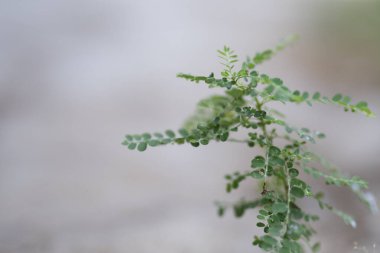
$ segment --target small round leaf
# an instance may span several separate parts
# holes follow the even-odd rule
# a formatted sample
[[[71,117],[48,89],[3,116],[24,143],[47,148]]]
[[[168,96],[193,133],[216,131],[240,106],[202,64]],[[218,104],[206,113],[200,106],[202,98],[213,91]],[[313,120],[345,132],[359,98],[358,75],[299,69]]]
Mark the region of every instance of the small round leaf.
[[[140,142],[137,147],[138,151],[142,151],[141,152],[146,150],[147,146],[147,143],[145,142]]]
[[[304,191],[301,188],[297,187],[292,187],[290,191],[290,193],[294,196],[298,198],[303,198],[305,195]]]

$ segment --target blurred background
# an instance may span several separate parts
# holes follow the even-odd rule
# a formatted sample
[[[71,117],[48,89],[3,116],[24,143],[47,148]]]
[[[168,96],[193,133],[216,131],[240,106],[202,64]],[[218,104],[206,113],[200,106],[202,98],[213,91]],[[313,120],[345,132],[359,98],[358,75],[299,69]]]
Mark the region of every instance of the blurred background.
[[[46,252],[59,253],[74,252],[109,253],[130,252],[203,253],[260,252],[250,244],[256,230],[255,211],[236,221],[231,212],[223,218],[217,217],[213,201],[218,200],[238,200],[242,195],[254,199],[256,188],[247,182],[242,189],[227,196],[223,176],[229,172],[246,169],[255,153],[238,144],[212,144],[196,149],[190,146],[152,148],[143,153],[128,151],[121,143],[125,134],[178,129],[194,108],[198,100],[218,91],[176,79],[176,72],[206,74],[220,70],[215,50],[229,44],[242,58],[273,46],[282,38],[291,33],[299,33],[301,40],[261,67],[262,71],[282,78],[291,88],[321,92],[329,96],[339,92],[368,102],[376,115],[380,114],[380,1],[232,1],[200,0],[184,1],[76,0],[54,1],[3,1],[0,7],[0,253]],[[295,125],[317,128],[329,137],[311,148],[338,165],[347,173],[358,175],[369,181],[371,192],[380,197],[380,133],[380,118],[369,119],[326,105],[316,105],[312,108],[305,106],[288,106],[289,121]],[[327,200],[356,217],[359,226],[353,230],[332,214],[322,211],[313,203],[304,202],[303,206],[323,217],[316,227],[319,232],[316,238],[323,242],[322,252],[353,252],[354,242],[372,252],[373,244],[380,244],[380,215],[373,215],[346,189],[336,189],[317,182],[313,187],[327,192]]]

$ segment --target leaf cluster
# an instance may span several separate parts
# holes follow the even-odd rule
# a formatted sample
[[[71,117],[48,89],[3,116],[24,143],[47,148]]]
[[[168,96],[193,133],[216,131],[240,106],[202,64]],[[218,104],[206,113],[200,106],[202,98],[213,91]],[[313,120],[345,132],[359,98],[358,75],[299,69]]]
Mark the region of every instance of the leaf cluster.
[[[243,181],[257,182],[259,189],[253,201],[242,199],[232,204],[217,202],[218,215],[222,216],[231,208],[236,217],[241,217],[250,209],[258,209],[256,226],[262,230],[262,234],[254,236],[252,244],[267,252],[294,253],[303,253],[308,247],[313,252],[318,252],[321,244],[317,242],[312,243],[315,232],[311,223],[320,220],[318,216],[303,210],[299,203],[299,199],[310,199],[316,201],[321,209],[330,211],[352,227],[356,227],[356,222],[353,217],[325,202],[321,192],[315,193],[306,179],[310,179],[309,175],[314,179],[323,179],[327,185],[349,188],[364,203],[373,211],[377,211],[377,206],[373,196],[367,190],[367,182],[356,176],[346,176],[333,165],[310,150],[309,146],[326,137],[324,133],[304,127],[296,127],[286,122],[285,115],[270,107],[273,102],[313,105],[319,103],[341,106],[347,112],[360,113],[369,117],[375,116],[364,101],[352,103],[351,98],[339,93],[330,97],[313,92],[293,90],[280,79],[259,71],[258,66],[272,57],[296,39],[290,36],[274,48],[265,50],[247,58],[238,68],[238,56],[227,46],[217,52],[223,66],[220,74],[198,75],[179,73],[178,77],[192,82],[205,84],[211,88],[219,88],[224,91],[223,95],[214,95],[200,101],[197,106],[195,112],[178,131],[167,130],[162,133],[126,135],[123,144],[131,150],[145,151],[149,147],[171,144],[189,144],[194,147],[208,144],[212,141],[221,142],[235,142],[244,144],[248,148],[258,147],[261,151],[254,150],[250,163],[243,172],[237,171],[225,176],[227,193],[238,190]],[[239,139],[233,138],[236,132],[244,133],[245,138]]]

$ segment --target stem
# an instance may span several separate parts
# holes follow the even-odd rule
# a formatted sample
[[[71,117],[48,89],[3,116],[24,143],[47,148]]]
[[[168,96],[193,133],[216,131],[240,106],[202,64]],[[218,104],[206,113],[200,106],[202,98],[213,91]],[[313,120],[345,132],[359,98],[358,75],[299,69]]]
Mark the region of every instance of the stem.
[[[230,142],[243,143],[247,143],[250,141],[246,140],[241,140],[230,138],[227,140]]]
[[[285,186],[286,190],[287,206],[287,211],[285,221],[286,229],[284,234],[286,234],[288,228],[290,213],[290,204],[291,200],[290,191],[291,188],[290,183],[291,179],[289,175],[289,169],[285,162],[285,171],[287,183]]]
[[[269,150],[272,141],[270,136],[268,135],[265,123],[263,119],[261,117],[260,120],[259,125],[261,129],[266,140],[266,151],[265,158],[264,177],[263,190],[261,194],[263,195],[267,193],[267,187],[266,189],[267,183],[267,174],[269,163]],[[262,110],[262,106],[264,103],[265,102],[261,102],[256,98],[255,97],[256,104],[256,108],[259,112],[260,111]]]
[[[267,184],[267,174],[268,168],[269,164],[268,166],[269,154],[269,148],[267,145],[266,149],[265,162],[264,175],[264,179],[263,188],[262,195],[263,195],[267,193],[266,182]]]

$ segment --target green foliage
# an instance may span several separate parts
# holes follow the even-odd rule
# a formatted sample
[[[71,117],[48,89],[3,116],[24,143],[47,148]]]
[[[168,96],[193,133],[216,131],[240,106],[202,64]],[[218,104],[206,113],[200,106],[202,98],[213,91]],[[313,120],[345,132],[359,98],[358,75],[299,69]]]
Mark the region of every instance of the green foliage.
[[[304,170],[306,173],[311,175],[316,179],[321,178],[321,177],[325,179],[326,184],[330,184],[338,186],[352,186],[356,185],[360,187],[361,188],[367,188],[367,182],[360,178],[356,176],[349,178],[347,178],[340,174],[336,172],[332,175],[329,175],[314,168],[306,167],[305,166]]]
[[[301,171],[315,179],[323,179],[326,184],[348,188],[374,212],[377,211],[376,201],[371,193],[367,192],[367,182],[357,176],[346,176],[327,160],[310,151],[308,144],[324,138],[326,134],[303,127],[294,127],[287,123],[284,115],[269,106],[273,102],[303,104],[312,105],[316,103],[324,103],[343,107],[345,111],[358,112],[370,117],[374,116],[366,102],[351,103],[351,98],[338,93],[330,98],[317,92],[312,93],[292,90],[278,77],[272,77],[258,71],[257,66],[270,59],[287,45],[294,41],[296,37],[289,37],[273,49],[266,50],[246,59],[241,65],[240,69],[236,68],[239,57],[227,46],[217,52],[224,67],[218,78],[212,73],[206,76],[199,76],[180,73],[178,77],[197,83],[204,83],[211,88],[223,88],[224,95],[214,95],[199,102],[195,112],[178,131],[168,130],[161,133],[134,135],[126,135],[123,144],[131,150],[145,151],[149,147],[171,144],[189,144],[194,147],[208,145],[211,141],[222,142],[236,142],[244,144],[249,148],[258,147],[263,151],[251,157],[251,166],[244,172],[237,171],[225,176],[227,193],[237,190],[244,181],[259,181],[260,189],[254,200],[242,199],[233,204],[220,202],[216,203],[219,215],[223,216],[229,208],[237,218],[242,217],[249,209],[258,209],[256,226],[262,230],[262,235],[255,236],[252,243],[264,251],[286,253],[299,253],[306,252],[306,246],[313,252],[318,252],[321,247],[320,243],[311,243],[312,237],[316,232],[312,227],[312,222],[319,220],[318,215],[307,213],[298,204],[298,199],[314,199],[321,209],[330,211],[352,227],[356,227],[356,221],[351,216],[323,201],[323,193],[314,194],[309,184],[301,178]],[[234,133],[245,129],[246,139],[233,139]]]

